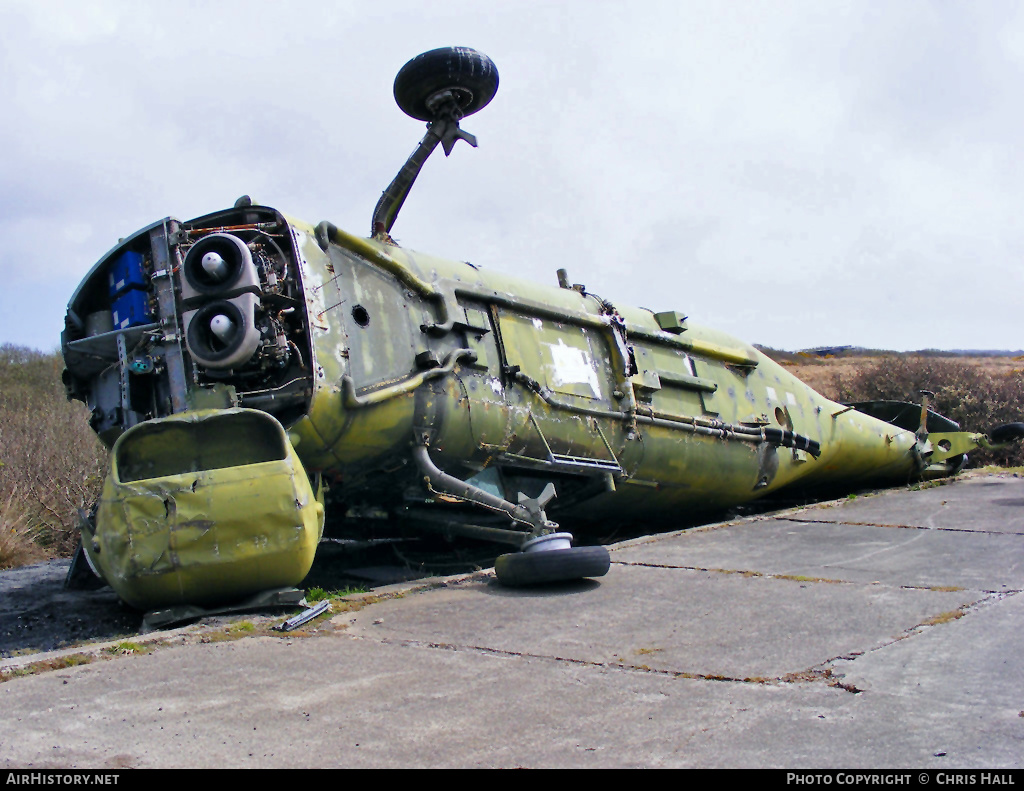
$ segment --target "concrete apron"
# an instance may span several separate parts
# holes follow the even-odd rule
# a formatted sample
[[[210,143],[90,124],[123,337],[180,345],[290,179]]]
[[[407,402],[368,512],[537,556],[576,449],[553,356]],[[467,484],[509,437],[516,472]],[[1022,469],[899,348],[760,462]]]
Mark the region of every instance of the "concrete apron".
[[[627,542],[613,547],[611,572],[599,580],[525,591],[504,589],[487,572],[383,592],[398,595],[336,616],[311,638],[258,636],[227,642],[203,641],[203,626],[163,636],[165,646],[153,652],[12,679],[0,685],[0,767],[17,767],[416,766],[906,768],[1019,768],[1024,762],[1024,637],[1024,479],[1003,474],[970,478],[918,491],[902,490]]]

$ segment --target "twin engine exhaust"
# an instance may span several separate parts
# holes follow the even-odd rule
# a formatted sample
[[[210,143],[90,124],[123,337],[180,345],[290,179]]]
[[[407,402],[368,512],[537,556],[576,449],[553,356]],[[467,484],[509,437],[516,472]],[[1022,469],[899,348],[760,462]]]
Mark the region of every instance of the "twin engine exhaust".
[[[262,292],[261,281],[248,246],[236,236],[226,233],[214,233],[198,241],[188,252],[182,266],[182,286],[183,320],[187,347],[193,358],[204,367],[215,370],[233,369],[247,363],[260,345],[263,336],[254,323]]]

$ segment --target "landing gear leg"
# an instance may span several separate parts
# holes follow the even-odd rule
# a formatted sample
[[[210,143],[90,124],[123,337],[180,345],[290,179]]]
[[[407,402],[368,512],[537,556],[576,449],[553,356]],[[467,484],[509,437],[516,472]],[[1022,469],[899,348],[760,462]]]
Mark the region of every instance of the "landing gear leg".
[[[548,520],[545,511],[546,506],[555,496],[554,484],[549,483],[537,498],[531,498],[520,492],[517,505],[441,471],[430,458],[426,443],[414,447],[413,458],[430,486],[471,503],[508,514],[516,522],[532,525],[533,529],[522,545],[520,551],[499,556],[495,565],[498,582],[511,586],[524,586],[602,576],[610,569],[610,555],[605,547],[571,547],[572,534],[557,531],[557,524]],[[514,536],[519,531],[506,531]]]

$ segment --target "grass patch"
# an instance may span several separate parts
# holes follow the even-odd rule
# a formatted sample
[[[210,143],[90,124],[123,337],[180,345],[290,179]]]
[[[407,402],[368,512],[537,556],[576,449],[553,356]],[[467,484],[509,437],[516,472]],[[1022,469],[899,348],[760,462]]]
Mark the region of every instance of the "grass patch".
[[[72,654],[64,656],[35,662],[25,666],[8,670],[0,671],[0,684],[15,678],[29,676],[45,672],[73,667],[90,663],[94,661],[95,657],[85,654]]]
[[[922,622],[920,626],[933,626],[951,622],[963,617],[966,613],[962,610],[958,609],[959,610],[947,611],[939,614]]]
[[[327,599],[339,599],[354,595],[367,593],[369,589],[358,587],[349,587],[342,589],[332,591],[328,591],[320,587],[314,587],[307,590],[305,598],[308,603],[312,604]]]
[[[954,478],[950,477],[926,481],[922,481],[907,488],[911,491],[921,491],[947,485],[953,482]]]
[[[846,581],[827,578],[815,577],[800,575],[772,575],[774,579],[778,579],[801,582],[808,582],[832,584],[842,584]]]
[[[147,654],[152,651],[152,647],[138,643],[129,641],[124,641],[104,649],[105,652],[114,655],[126,655]]]
[[[752,577],[761,577],[765,575],[760,572],[749,570],[721,569],[710,569],[710,571],[714,571],[718,573],[729,574],[734,574],[749,578]]]
[[[278,633],[273,631],[271,623],[255,623],[249,620],[242,620],[228,625],[218,630],[200,634],[199,643],[214,643],[235,641],[247,636],[273,636]]]

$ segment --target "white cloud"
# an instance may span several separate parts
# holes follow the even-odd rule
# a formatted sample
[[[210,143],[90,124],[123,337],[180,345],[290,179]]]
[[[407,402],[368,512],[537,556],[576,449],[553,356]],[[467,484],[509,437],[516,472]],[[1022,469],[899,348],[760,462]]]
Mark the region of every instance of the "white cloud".
[[[0,267],[10,304],[34,304],[35,314],[0,313],[0,340],[49,347],[75,283],[118,238],[168,213],[184,218],[223,208],[242,192],[314,222],[324,218],[366,234],[373,205],[424,129],[400,113],[389,95],[394,74],[405,60],[426,49],[451,44],[473,46],[495,58],[502,82],[493,104],[463,124],[482,144],[429,162],[393,230],[410,247],[552,282],[556,267],[615,301],[678,309],[747,340],[792,347],[841,342],[900,348],[1021,346],[1023,324],[1001,295],[1020,292],[1024,235],[1014,217],[1022,198],[1019,87],[1024,67],[1024,19],[1016,4],[611,2],[413,3],[259,2],[156,4],[43,2],[0,4],[0,97],[7,118],[0,128]]]

